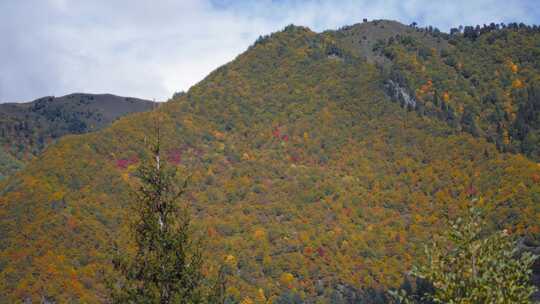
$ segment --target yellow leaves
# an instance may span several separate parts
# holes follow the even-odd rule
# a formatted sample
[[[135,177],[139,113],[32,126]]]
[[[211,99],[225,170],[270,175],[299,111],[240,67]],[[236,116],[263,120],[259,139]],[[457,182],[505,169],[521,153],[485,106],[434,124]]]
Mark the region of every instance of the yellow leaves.
[[[294,280],[294,276],[290,273],[282,273],[280,277],[280,280],[281,284],[282,284],[288,287],[288,288],[292,288],[292,284]]]
[[[321,112],[321,118],[325,125],[327,125],[333,120],[333,116],[328,107],[324,107],[322,111]]]
[[[464,112],[464,106],[462,104],[458,104],[457,107],[457,111],[459,114],[463,114]]]
[[[192,129],[194,128],[194,124],[192,119],[189,117],[187,117],[183,119],[183,123],[184,127],[186,127],[188,129]]]
[[[518,73],[518,69],[519,70],[517,65],[516,64],[512,64],[511,66],[511,70],[514,74]]]
[[[239,298],[241,295],[240,291],[234,286],[228,286],[227,289],[226,294],[231,296],[235,298]]]
[[[198,171],[194,171],[191,176],[191,181],[195,184],[199,183],[205,178],[204,173],[197,170]]]
[[[519,70],[519,68],[512,60],[508,60],[507,63],[508,68],[509,68],[512,73],[517,74]]]
[[[505,128],[503,131],[503,142],[505,145],[509,145],[510,143],[510,137],[508,132]]]
[[[237,261],[236,257],[234,255],[230,255],[230,254],[225,257],[225,263],[230,266],[235,267],[236,267]]]
[[[248,187],[252,184],[252,180],[247,176],[243,176],[239,178],[238,183],[239,187],[243,188],[247,188]]]
[[[123,181],[127,183],[128,181],[129,183],[129,173],[127,172],[122,172],[121,177]]]
[[[411,61],[413,66],[416,67],[420,65],[416,56],[414,56]]]
[[[342,179],[343,183],[348,184],[353,184],[356,180],[357,182],[357,178],[354,178],[356,177],[350,175],[345,175],[347,176],[343,176]]]
[[[135,171],[137,168],[138,166],[135,162],[134,164],[130,164],[126,169],[126,170],[121,173],[121,177],[123,181],[127,183],[130,181],[131,173]]]
[[[64,191],[57,191],[53,193],[50,198],[51,201],[57,201],[62,199],[65,195]]]
[[[300,57],[305,57],[307,56],[307,52],[306,48],[300,48],[296,50],[296,55]]]
[[[444,92],[442,97],[444,102],[449,102],[450,98],[450,94],[448,92]]]
[[[512,83],[512,88],[519,89],[523,88],[525,86],[523,81],[522,81],[519,79],[515,79]]]
[[[236,184],[234,180],[230,179],[224,181],[223,188],[226,192],[230,193],[234,192],[236,188]]]
[[[225,137],[225,135],[223,133],[216,130],[216,131],[213,132],[214,137],[219,140],[223,140]]]
[[[255,230],[254,235],[255,239],[260,240],[258,241],[263,240],[266,238],[266,233],[263,228],[259,228]]]
[[[222,152],[225,150],[225,144],[220,142],[218,143],[217,144],[217,151]]]
[[[310,138],[308,133],[306,132],[304,132],[303,135],[304,141],[308,141]]]
[[[136,170],[138,166],[138,164],[137,163],[133,163],[133,164],[128,165],[127,170],[128,172],[132,172]]]
[[[58,270],[55,264],[54,264],[51,263],[46,266],[46,274],[48,274],[50,276],[54,276],[58,274]]]
[[[34,189],[39,184],[39,180],[31,176],[25,176],[24,179],[25,186],[29,189]]]
[[[255,304],[253,300],[251,298],[247,297],[245,298],[239,303],[244,304]]]
[[[259,304],[263,304],[267,302],[267,300],[263,290],[260,288],[259,287],[255,301],[255,303]]]
[[[269,255],[265,255],[263,258],[263,266],[266,267],[270,267],[272,263],[272,261],[273,261],[271,256]]]
[[[298,237],[301,242],[306,243],[310,241],[310,237],[308,233],[304,231],[303,231],[301,232],[300,232]]]

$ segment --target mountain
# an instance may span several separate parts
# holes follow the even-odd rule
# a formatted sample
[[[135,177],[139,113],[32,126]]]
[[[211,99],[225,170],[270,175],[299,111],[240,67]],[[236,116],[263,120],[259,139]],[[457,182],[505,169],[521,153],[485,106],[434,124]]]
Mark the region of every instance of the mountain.
[[[88,94],[77,93],[59,97],[43,97],[27,103],[0,103],[0,179],[17,171],[27,162],[43,151],[50,143],[65,135],[74,134],[81,134],[101,129],[119,117],[131,113],[150,110],[154,104],[150,101],[128,97],[122,97],[109,94]]]
[[[539,27],[513,23],[507,25],[493,24],[473,27],[467,26],[461,34],[456,28],[452,30],[452,35],[443,33],[431,27],[422,29],[403,25],[390,21],[377,21],[351,27],[332,33],[341,47],[355,51],[376,62],[385,75],[385,85],[388,93],[393,99],[423,115],[437,117],[459,131],[464,131],[493,143],[502,151],[525,154],[533,160],[540,161],[540,54]]]
[[[400,286],[412,264],[421,260],[424,244],[445,229],[445,218],[455,218],[474,204],[487,210],[492,228],[530,237],[532,244],[540,231],[540,168],[534,159],[490,141],[488,125],[480,119],[491,108],[457,89],[463,83],[465,93],[482,96],[480,88],[453,67],[437,61],[460,53],[461,44],[483,46],[485,36],[501,33],[531,41],[540,38],[540,33],[529,28],[507,27],[482,34],[474,40],[461,33],[443,34],[386,21],[375,21],[318,34],[304,27],[292,26],[259,40],[235,60],[217,69],[188,91],[151,112],[139,113],[123,117],[97,132],[61,138],[18,173],[2,182],[0,194],[0,302],[37,301],[96,303],[107,301],[104,279],[111,266],[112,245],[129,246],[127,229],[131,203],[130,190],[138,184],[133,172],[145,154],[145,145],[158,118],[161,123],[164,158],[184,176],[191,175],[185,202],[190,205],[197,230],[206,236],[207,255],[211,266],[223,261],[232,268],[228,281],[229,304],[265,298],[277,303],[385,303],[385,290]],[[448,120],[429,98],[434,91],[453,108],[479,103],[477,116],[470,117],[456,110],[457,119]],[[523,80],[523,88],[501,87],[503,97],[529,90],[529,80]],[[426,60],[413,50],[423,45],[432,47]],[[415,77],[432,76],[429,90]],[[532,71],[533,63],[511,59]],[[447,100],[442,90],[438,85],[452,87]],[[478,134],[467,128],[473,119],[477,124]],[[408,67],[400,56],[411,56]],[[508,63],[503,61],[498,66],[502,73]],[[508,47],[521,49],[508,40]]]

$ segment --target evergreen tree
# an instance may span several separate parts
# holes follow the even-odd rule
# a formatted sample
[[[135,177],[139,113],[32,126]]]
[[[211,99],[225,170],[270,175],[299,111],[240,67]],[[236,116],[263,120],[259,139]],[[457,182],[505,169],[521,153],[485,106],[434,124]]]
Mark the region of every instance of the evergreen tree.
[[[223,301],[223,281],[216,283],[216,294],[212,293],[202,273],[202,267],[204,262],[200,240],[194,239],[188,206],[179,204],[179,200],[185,192],[188,178],[178,187],[176,171],[161,160],[159,124],[156,125],[156,143],[151,146],[151,157],[142,163],[138,170],[140,186],[135,195],[135,206],[136,218],[131,227],[135,249],[133,254],[129,251],[118,252],[113,261],[117,276],[110,285],[113,303],[157,303],[161,304],[176,303],[218,303]],[[220,271],[220,281],[222,276]]]

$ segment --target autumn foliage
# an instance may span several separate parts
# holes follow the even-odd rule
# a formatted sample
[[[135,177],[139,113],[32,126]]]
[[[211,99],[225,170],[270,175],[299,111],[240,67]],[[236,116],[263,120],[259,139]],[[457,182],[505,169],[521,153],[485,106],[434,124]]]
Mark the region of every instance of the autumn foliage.
[[[424,242],[445,228],[444,218],[454,216],[467,209],[472,196],[492,215],[491,221],[518,233],[538,232],[540,185],[540,167],[524,155],[505,152],[482,136],[476,137],[435,115],[426,115],[405,108],[390,99],[384,90],[385,71],[352,50],[341,46],[339,38],[332,31],[319,34],[303,27],[289,26],[285,30],[261,39],[232,62],[219,68],[185,94],[162,106],[165,162],[193,175],[184,197],[190,205],[194,229],[206,232],[210,265],[224,262],[227,266],[228,295],[232,303],[264,301],[307,301],[327,303],[334,299],[358,300],[401,285],[404,273],[419,259]],[[60,140],[23,171],[2,183],[0,202],[0,302],[13,302],[27,298],[38,302],[44,295],[59,302],[103,302],[107,297],[103,277],[110,264],[108,249],[114,240],[127,247],[120,237],[127,231],[129,192],[136,180],[129,168],[136,158],[142,159],[145,139],[151,136],[153,112],[127,116],[98,132]],[[425,70],[409,61],[416,74],[407,76],[414,89],[431,81],[430,92],[451,106],[465,127],[477,123],[480,130],[487,133],[486,115],[466,115],[467,105],[481,103],[469,95],[472,86],[462,92],[457,89],[465,80],[452,74],[446,79],[435,67],[459,73],[455,68],[441,65],[442,57],[435,63],[424,62]],[[509,82],[500,96],[501,106],[516,93]],[[404,46],[393,45],[398,55],[411,55]],[[464,60],[463,69],[475,65],[472,60]],[[527,65],[520,66],[517,76],[526,73]],[[502,63],[510,77],[515,74]],[[209,274],[217,269],[202,269]]]

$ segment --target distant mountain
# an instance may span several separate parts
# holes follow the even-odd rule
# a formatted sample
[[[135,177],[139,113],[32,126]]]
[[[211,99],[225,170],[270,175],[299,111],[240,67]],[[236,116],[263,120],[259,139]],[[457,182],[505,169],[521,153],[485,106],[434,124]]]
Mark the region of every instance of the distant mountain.
[[[0,103],[0,179],[18,170],[28,161],[40,153],[52,142],[63,136],[71,134],[81,134],[101,129],[119,117],[131,113],[146,111],[152,108],[153,102],[136,98],[115,96],[110,94],[90,94],[77,93],[59,97],[45,97],[26,103]]]
[[[527,236],[527,247],[536,247],[540,238],[540,171],[534,151],[522,145],[533,135],[538,130],[534,84],[537,74],[539,29],[520,26],[477,28],[447,34],[388,21],[373,21],[322,33],[292,25],[279,32],[261,38],[235,60],[215,70],[197,85],[153,111],[125,116],[96,132],[61,138],[18,173],[0,183],[0,303],[51,301],[62,303],[107,303],[107,293],[104,280],[111,267],[112,246],[129,247],[127,230],[132,202],[130,190],[138,184],[135,170],[146,155],[145,149],[158,116],[161,122],[163,159],[191,178],[183,203],[190,205],[196,231],[205,234],[209,266],[228,263],[228,303],[387,303],[387,289],[400,286],[412,264],[421,261],[424,245],[447,228],[445,219],[458,217],[472,205],[484,207],[490,224],[485,229],[505,229],[515,236]],[[217,267],[205,269],[211,274]]]

